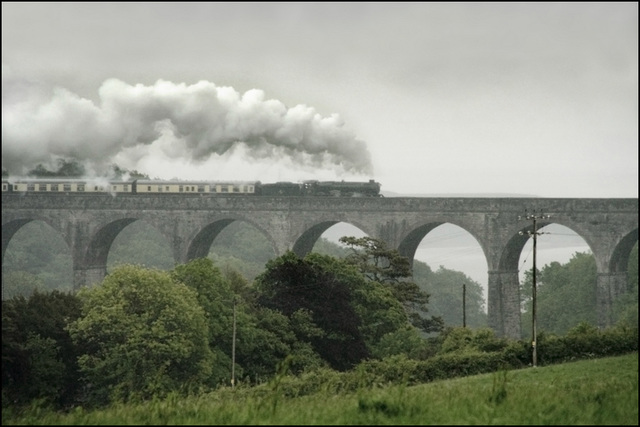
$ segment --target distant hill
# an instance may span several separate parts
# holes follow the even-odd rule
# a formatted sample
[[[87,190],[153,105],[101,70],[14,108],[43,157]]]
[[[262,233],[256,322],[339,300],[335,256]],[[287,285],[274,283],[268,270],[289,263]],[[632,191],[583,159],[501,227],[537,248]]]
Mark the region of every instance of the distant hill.
[[[406,193],[408,194],[386,191],[381,191],[381,194],[385,197],[423,197],[460,198],[535,198],[540,196],[527,194],[509,193],[423,193],[419,194],[415,193]]]

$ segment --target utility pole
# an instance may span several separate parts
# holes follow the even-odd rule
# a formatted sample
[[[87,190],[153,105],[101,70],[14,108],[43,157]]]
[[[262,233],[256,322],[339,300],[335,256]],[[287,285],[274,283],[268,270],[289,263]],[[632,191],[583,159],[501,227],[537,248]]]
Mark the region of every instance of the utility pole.
[[[463,283],[463,292],[462,301],[463,319],[463,328],[466,327],[466,284]]]
[[[236,298],[234,295],[233,302],[233,316],[232,339],[232,356],[231,379],[231,383],[233,389],[235,385],[235,356],[236,334]]]
[[[521,219],[532,220],[533,224],[533,231],[527,231],[528,235],[533,237],[533,261],[532,284],[532,366],[537,367],[537,337],[536,322],[537,312],[536,314],[537,306],[537,295],[536,270],[537,236],[540,234],[546,234],[537,231],[537,221],[543,219],[549,218],[549,215],[544,215],[540,213],[536,214],[534,210],[533,214],[528,214],[524,217],[519,216],[518,218]],[[519,233],[522,235],[525,233],[521,232]]]

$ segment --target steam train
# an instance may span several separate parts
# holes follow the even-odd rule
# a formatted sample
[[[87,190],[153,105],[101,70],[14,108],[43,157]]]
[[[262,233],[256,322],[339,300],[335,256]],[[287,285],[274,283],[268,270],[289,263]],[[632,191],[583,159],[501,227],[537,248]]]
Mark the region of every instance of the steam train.
[[[266,196],[285,196],[290,197],[305,196],[318,197],[322,196],[339,197],[382,197],[380,190],[381,184],[373,180],[361,182],[353,181],[326,181],[310,180],[299,182],[287,182],[265,183],[258,181],[171,181],[136,179],[129,181],[113,181],[89,179],[61,178],[56,179],[20,178],[2,178],[2,193],[23,194],[49,193],[64,194],[98,194],[102,193],[114,195],[120,194],[141,195],[139,194],[224,195]]]

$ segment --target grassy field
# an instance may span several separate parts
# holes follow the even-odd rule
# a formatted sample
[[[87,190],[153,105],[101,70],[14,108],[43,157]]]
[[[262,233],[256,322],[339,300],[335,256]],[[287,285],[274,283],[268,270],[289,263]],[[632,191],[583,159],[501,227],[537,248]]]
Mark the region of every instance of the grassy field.
[[[79,408],[68,414],[56,414],[36,407],[19,417],[13,417],[5,410],[2,418],[3,424],[76,425],[121,425],[125,424],[170,425],[206,424],[211,425],[311,425],[315,424],[350,425],[456,425],[512,425],[535,424],[574,425],[580,424],[603,425],[638,425],[638,353],[623,356],[586,360],[552,366],[522,369],[435,382],[411,387],[395,386],[377,389],[362,389],[356,393],[336,395],[322,394],[292,398],[282,397],[276,387],[269,387],[249,389],[223,390],[193,398],[172,398],[133,405],[117,405],[100,411],[85,411]]]

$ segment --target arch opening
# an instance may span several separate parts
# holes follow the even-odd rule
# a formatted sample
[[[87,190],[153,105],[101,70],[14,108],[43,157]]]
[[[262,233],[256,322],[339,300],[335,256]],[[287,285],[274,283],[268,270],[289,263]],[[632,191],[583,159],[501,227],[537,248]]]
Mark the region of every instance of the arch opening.
[[[480,245],[474,236],[463,228],[451,223],[431,223],[418,228],[410,235],[415,249],[413,259],[414,280],[426,291],[430,294],[429,306],[430,314],[442,317],[446,326],[486,327],[488,322],[487,308],[488,262]]]
[[[174,268],[174,260],[169,242],[165,236],[156,228],[143,220],[132,220],[131,222],[120,229],[114,238],[108,250],[107,259],[107,273],[118,265],[125,264],[135,264],[144,266],[148,268],[156,268],[162,270],[168,270]]]
[[[45,222],[40,220],[19,220],[3,226],[2,292],[2,298],[7,299],[20,295],[27,297],[35,290],[43,292],[49,292],[55,290],[63,292],[69,292],[73,290],[73,263],[71,250],[62,235],[56,230]]]
[[[368,236],[366,233],[356,226],[345,222],[337,222],[327,227],[315,241],[311,251],[314,252],[339,258],[345,258],[349,253],[348,246],[340,242],[339,239],[346,236],[359,238]],[[325,226],[332,223],[324,223]]]
[[[201,245],[206,246],[205,256],[213,260],[215,265],[222,269],[232,269],[241,274],[248,282],[252,282],[256,276],[264,271],[266,263],[277,255],[272,240],[261,230],[247,221],[230,219],[217,222],[203,229]]]
[[[538,229],[535,257],[536,279],[536,330],[538,335],[544,332],[563,335],[581,322],[586,322],[594,326],[598,326],[597,303],[597,272],[596,261],[591,249],[583,238],[568,227],[554,223],[548,223]],[[520,293],[521,335],[523,339],[533,336],[533,327],[533,238],[527,235],[519,255],[518,270]]]

